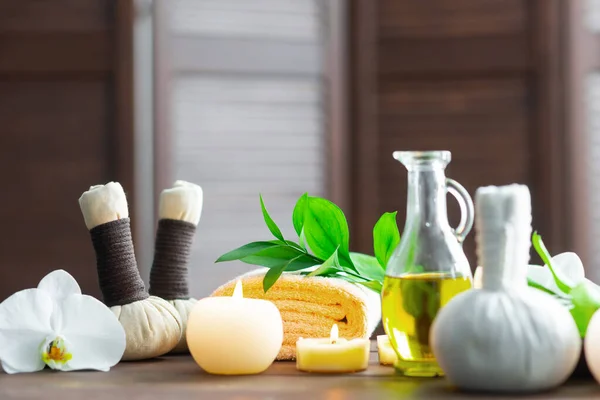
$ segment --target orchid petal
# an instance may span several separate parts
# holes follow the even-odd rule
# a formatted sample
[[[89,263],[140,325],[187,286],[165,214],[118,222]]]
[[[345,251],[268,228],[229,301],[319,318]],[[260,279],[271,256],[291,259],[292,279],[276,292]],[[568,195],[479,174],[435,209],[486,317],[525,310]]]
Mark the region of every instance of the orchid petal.
[[[3,368],[7,373],[30,372],[41,370],[45,367],[40,355],[40,347],[47,335],[52,334],[50,319],[55,304],[46,292],[36,289],[27,289],[14,294],[0,304],[0,345],[0,358]]]
[[[529,265],[527,273],[527,278],[532,281],[541,286],[555,293],[561,293],[560,289],[559,289],[549,268],[546,266]]]
[[[581,260],[577,254],[572,252],[565,252],[552,257],[552,262],[555,272],[564,283],[571,287],[574,287],[580,283],[585,279],[585,271]]]
[[[61,300],[72,294],[82,294],[81,290],[76,280],[67,272],[61,269],[60,270],[56,270],[50,273],[43,278],[38,285],[38,289],[46,291],[54,300]]]
[[[584,281],[588,287],[592,290],[597,292],[600,297],[600,288],[597,284],[590,280],[586,278],[585,277]]]
[[[62,324],[60,334],[68,344],[68,350],[73,356],[61,369],[66,371],[71,370],[92,369],[106,371],[119,362],[125,350],[126,342],[125,332],[121,324],[111,310],[95,298],[85,295],[70,295],[61,304]]]

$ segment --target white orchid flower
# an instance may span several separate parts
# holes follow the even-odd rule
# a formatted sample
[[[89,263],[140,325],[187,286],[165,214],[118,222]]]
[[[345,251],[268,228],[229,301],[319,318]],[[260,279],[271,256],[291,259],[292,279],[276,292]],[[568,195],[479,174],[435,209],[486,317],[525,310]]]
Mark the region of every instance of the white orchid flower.
[[[585,277],[585,273],[583,263],[577,254],[572,252],[565,252],[552,257],[552,265],[559,280],[570,287],[574,287],[583,282],[592,287],[597,286]],[[536,265],[528,265],[528,271],[527,278],[537,284],[555,293],[561,293],[561,289],[557,285],[551,270],[547,265],[542,266]],[[481,288],[482,282],[483,270],[481,267],[477,267],[474,274],[474,288]]]
[[[572,252],[566,252],[554,256],[551,260],[554,271],[560,281],[571,287],[575,286],[586,280],[585,275],[584,268],[581,260],[577,254]],[[528,279],[556,293],[561,291],[556,283],[551,271],[547,265],[542,266],[534,265],[529,265],[528,272]]]
[[[126,341],[124,329],[110,309],[93,297],[81,294],[81,290],[75,279],[64,270],[56,270],[44,277],[36,289],[27,289],[15,293],[0,304],[0,354],[1,366],[8,374],[41,371],[46,365],[53,369],[65,371],[88,369],[106,371],[120,361],[125,349]]]

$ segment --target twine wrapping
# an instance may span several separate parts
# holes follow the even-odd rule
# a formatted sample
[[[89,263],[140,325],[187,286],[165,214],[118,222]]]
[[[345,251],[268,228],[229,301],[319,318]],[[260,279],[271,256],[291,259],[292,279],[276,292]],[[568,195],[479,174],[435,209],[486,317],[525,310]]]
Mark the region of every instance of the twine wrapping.
[[[164,219],[159,219],[155,245],[155,251],[153,263],[150,276],[150,294],[167,300],[184,299],[189,299],[188,274],[188,265],[190,258],[191,248],[196,228],[194,224],[182,220]]]
[[[104,299],[104,303],[109,307],[129,304],[149,297],[139,273],[135,257],[129,218],[123,218],[93,227],[90,231],[92,242],[96,253],[97,269],[99,284]]]

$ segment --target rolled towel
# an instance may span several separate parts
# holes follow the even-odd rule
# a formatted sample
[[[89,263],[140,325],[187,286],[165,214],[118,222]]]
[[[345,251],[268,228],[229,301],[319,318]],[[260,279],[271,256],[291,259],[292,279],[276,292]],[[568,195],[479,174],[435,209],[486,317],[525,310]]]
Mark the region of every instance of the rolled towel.
[[[185,335],[189,313],[197,300],[190,297],[188,285],[188,267],[193,240],[201,214],[203,202],[203,192],[200,186],[187,182],[179,180],[174,183],[173,188],[163,190],[160,196],[158,229],[156,234],[154,258],[150,275],[150,294],[164,299],[173,305],[180,315],[183,325],[183,334],[178,344],[171,352],[175,353],[188,353],[188,348]]]
[[[369,338],[381,320],[381,299],[379,294],[369,289],[338,278],[308,277],[295,273],[284,273],[274,285],[265,294],[262,282],[267,269],[260,268],[229,281],[215,290],[212,296],[231,296],[236,282],[241,279],[244,287],[244,297],[270,300],[276,305],[282,316],[284,328],[284,343],[276,360],[294,360],[296,356],[296,342],[299,337],[308,338],[329,337],[333,324],[338,324],[340,337],[349,338]]]
[[[98,278],[104,302],[118,318],[126,333],[126,347],[123,360],[136,360],[152,358],[168,353],[178,344],[182,334],[182,323],[179,314],[170,303],[158,297],[150,296],[146,290],[138,271],[131,234],[129,215],[126,197],[121,184],[114,182],[103,185],[93,186],[80,197],[79,204],[87,227],[90,233],[96,256]]]

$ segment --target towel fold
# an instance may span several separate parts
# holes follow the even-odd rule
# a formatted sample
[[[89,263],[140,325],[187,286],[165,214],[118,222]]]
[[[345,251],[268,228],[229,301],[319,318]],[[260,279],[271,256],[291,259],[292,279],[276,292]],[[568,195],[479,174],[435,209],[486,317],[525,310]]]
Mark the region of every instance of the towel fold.
[[[296,342],[299,337],[308,338],[329,337],[333,324],[338,324],[340,337],[348,339],[370,337],[381,320],[381,299],[379,294],[369,289],[337,278],[307,277],[294,273],[284,273],[268,292],[264,293],[262,282],[267,269],[261,268],[240,276],[226,283],[215,290],[212,296],[231,296],[237,280],[242,280],[244,297],[270,300],[276,305],[282,315],[284,330],[284,343],[276,360],[294,360],[296,356]]]

